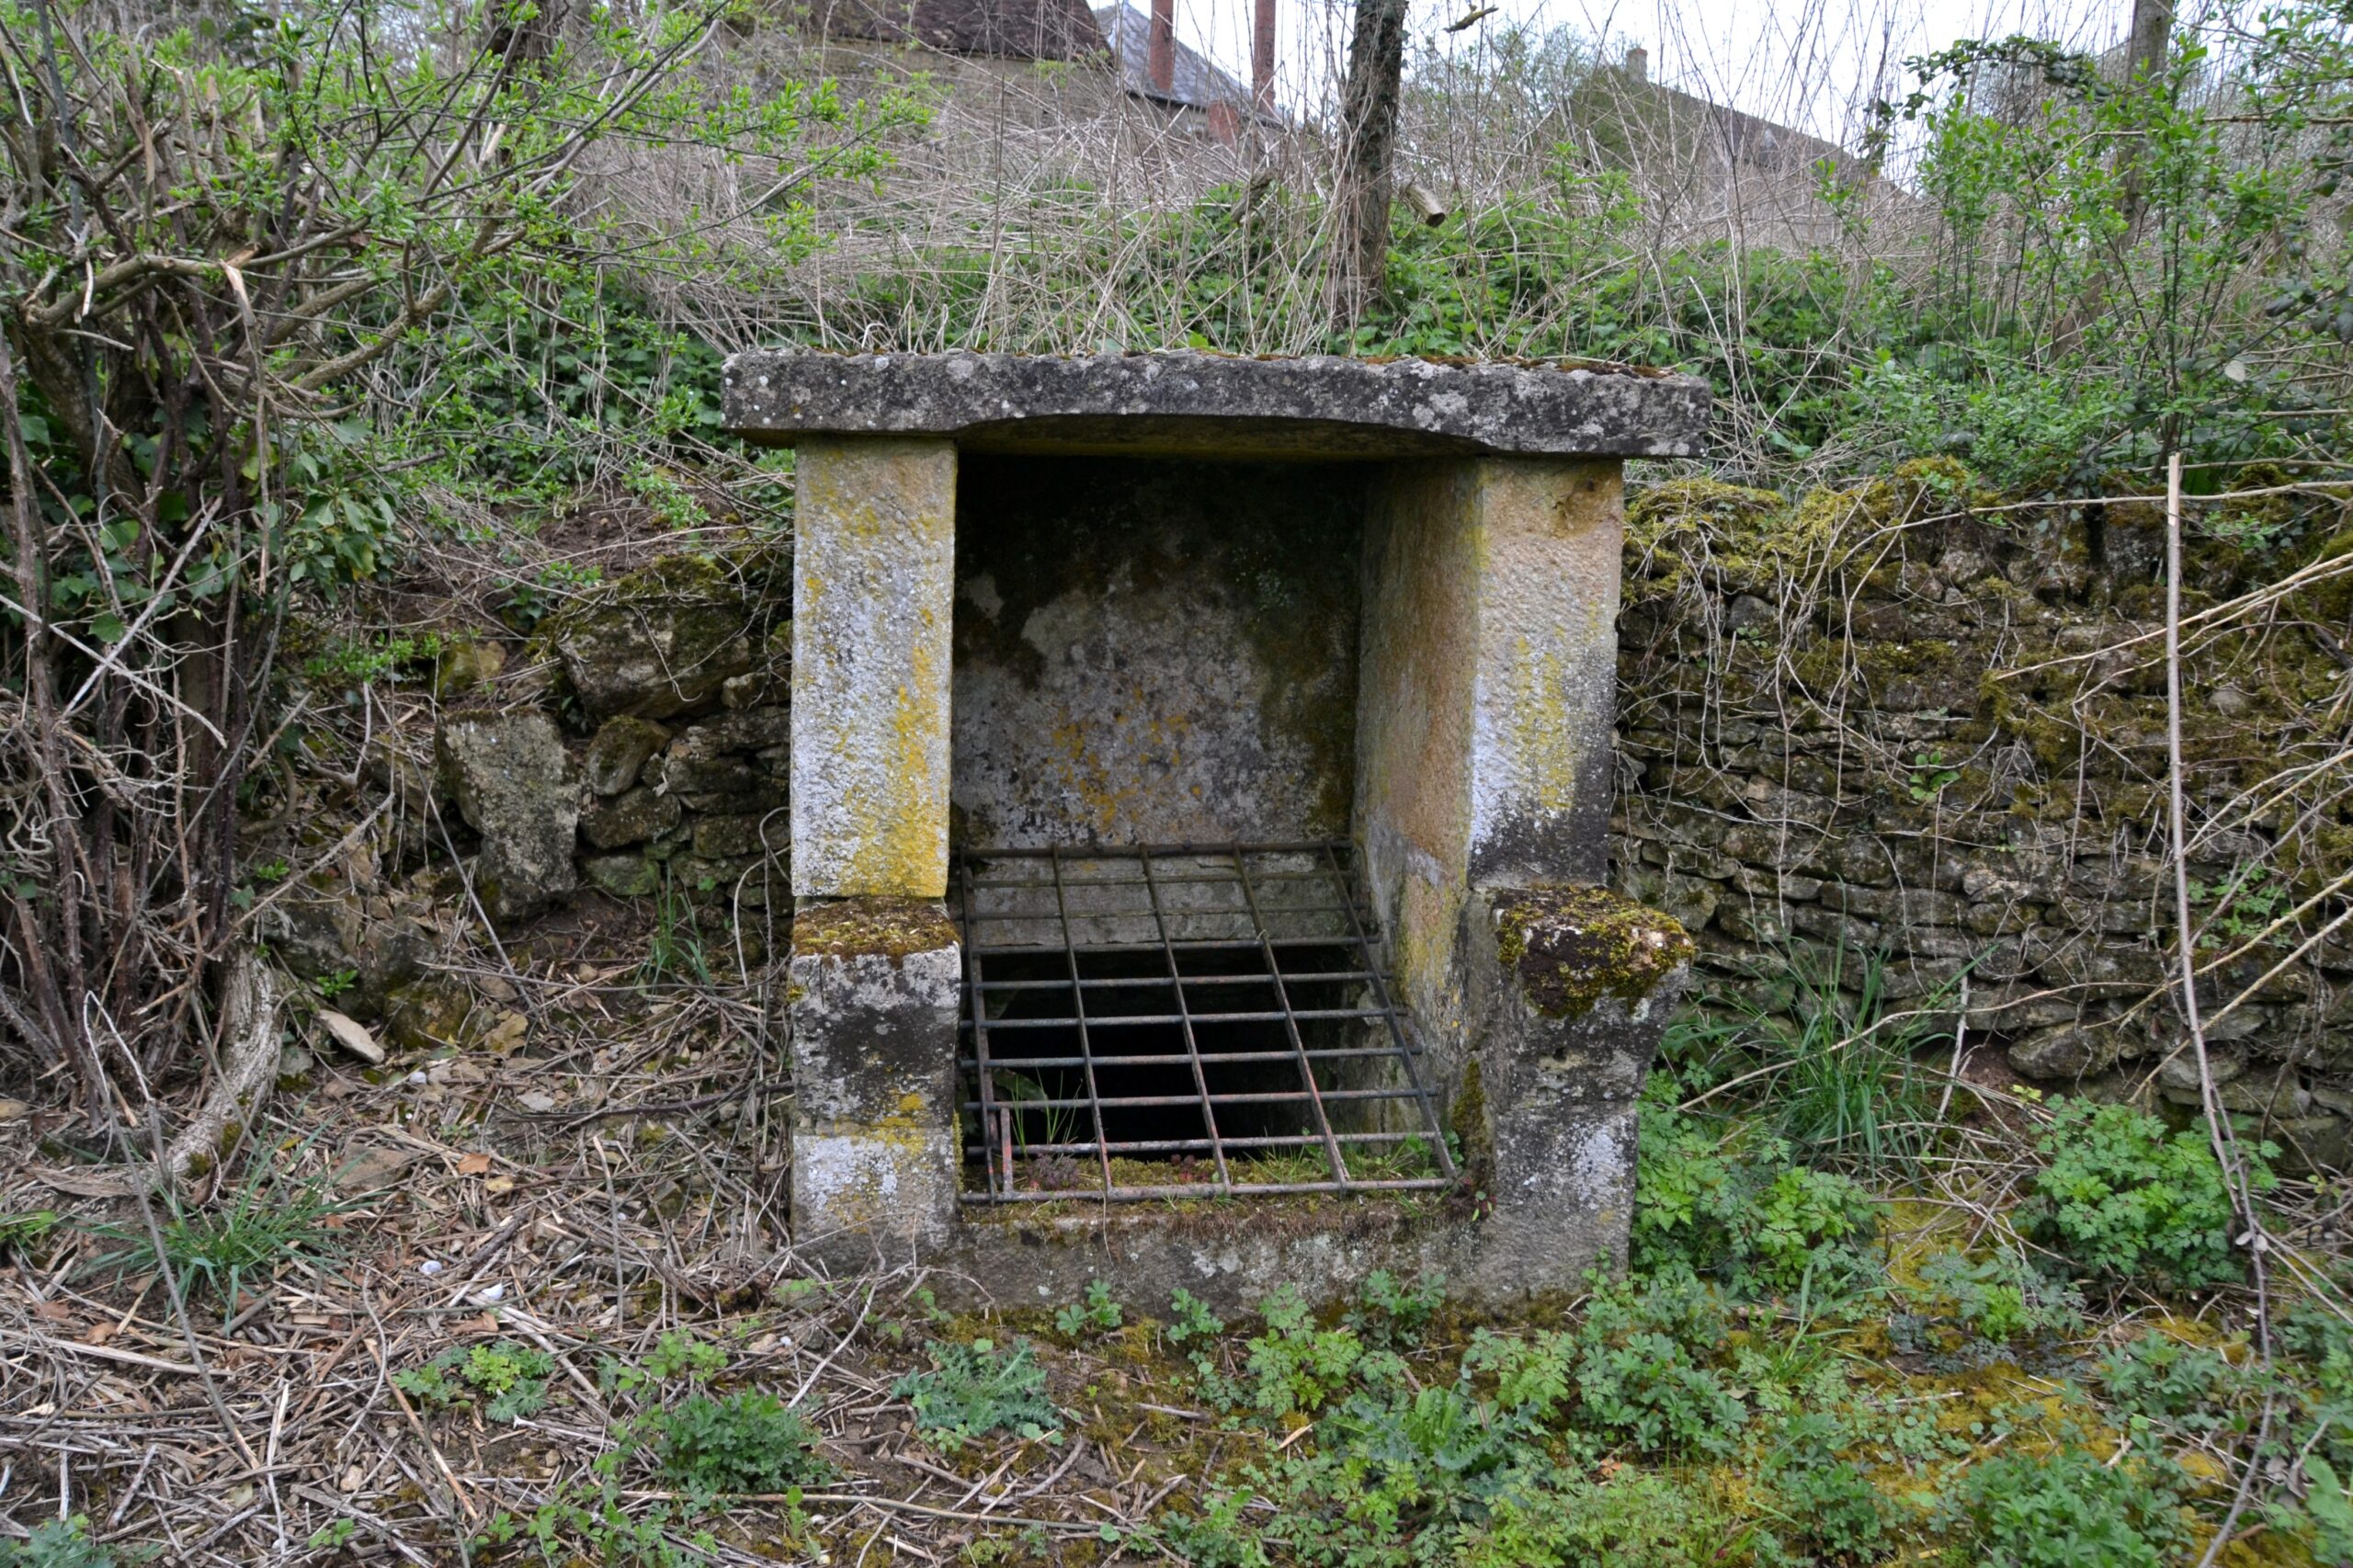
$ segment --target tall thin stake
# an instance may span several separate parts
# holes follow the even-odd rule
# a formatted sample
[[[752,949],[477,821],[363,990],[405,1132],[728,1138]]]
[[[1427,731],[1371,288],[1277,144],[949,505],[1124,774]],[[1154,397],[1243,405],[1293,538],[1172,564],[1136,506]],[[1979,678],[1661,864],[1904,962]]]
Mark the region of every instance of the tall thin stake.
[[[2247,1249],[2255,1284],[2258,1355],[2268,1369],[2271,1358],[2266,1269],[2268,1244],[2244,1161],[2212,1074],[2197,998],[2197,965],[2188,876],[2182,684],[2180,584],[2182,575],[2182,459],[2178,451],[2170,455],[2167,469],[2165,636],[2168,767],[2168,822],[2175,898],[2182,1015],[2197,1066],[2201,1104],[2212,1146],[2232,1196],[2238,1244]],[[2231,1507],[2200,1561],[2199,1568],[2211,1568],[2231,1534],[2251,1494],[2272,1416],[2272,1399],[2268,1392],[2256,1452],[2249,1456]]]

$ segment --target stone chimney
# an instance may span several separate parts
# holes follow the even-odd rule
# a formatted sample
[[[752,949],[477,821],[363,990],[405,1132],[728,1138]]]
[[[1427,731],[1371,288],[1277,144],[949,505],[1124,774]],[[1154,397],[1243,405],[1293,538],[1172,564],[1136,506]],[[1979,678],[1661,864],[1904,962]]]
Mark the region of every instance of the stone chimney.
[[[1626,75],[1637,82],[1646,82],[1648,78],[1648,51],[1643,46],[1636,45],[1626,50],[1623,61],[1623,69]]]

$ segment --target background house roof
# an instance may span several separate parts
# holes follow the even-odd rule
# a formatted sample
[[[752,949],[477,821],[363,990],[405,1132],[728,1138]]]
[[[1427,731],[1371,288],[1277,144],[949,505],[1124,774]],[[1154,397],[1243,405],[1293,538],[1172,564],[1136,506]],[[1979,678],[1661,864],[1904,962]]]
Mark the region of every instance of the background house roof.
[[[1041,60],[1075,60],[1101,53],[1108,44],[1083,0],[816,0],[811,26],[828,36],[920,44],[958,53]]]
[[[1155,101],[1204,110],[1222,102],[1246,108],[1252,100],[1249,89],[1181,41],[1176,42],[1172,87],[1165,93],[1154,86],[1149,75],[1150,18],[1145,11],[1131,4],[1114,4],[1098,8],[1093,16],[1116,58],[1123,89],[1132,94]]]

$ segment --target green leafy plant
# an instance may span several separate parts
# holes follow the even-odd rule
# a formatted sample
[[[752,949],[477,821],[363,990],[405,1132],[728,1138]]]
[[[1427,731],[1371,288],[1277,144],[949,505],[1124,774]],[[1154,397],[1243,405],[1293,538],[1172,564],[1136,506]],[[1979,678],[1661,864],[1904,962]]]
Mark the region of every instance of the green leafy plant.
[[[2105,1354],[2097,1366],[2097,1378],[2108,1403],[2120,1413],[2152,1423],[2163,1431],[2202,1437],[2248,1425],[2253,1406],[2260,1403],[2261,1370],[2235,1363],[2214,1349],[2183,1343],[2162,1334],[2143,1334]]]
[[[1734,1387],[1712,1364],[1727,1340],[1730,1324],[1720,1292],[1685,1269],[1669,1268],[1649,1276],[1597,1286],[1574,1328],[1527,1335],[1476,1335],[1462,1361],[1466,1372],[1493,1380],[1499,1409],[1540,1424],[1561,1423],[1608,1443],[1623,1444],[1644,1453],[1728,1453],[1750,1415]]]
[[[1272,1419],[1315,1412],[1344,1389],[1368,1352],[1354,1331],[1346,1327],[1322,1330],[1296,1287],[1285,1284],[1259,1304],[1266,1331],[1246,1342],[1245,1361],[1251,1407],[1260,1415]]]
[[[1931,749],[1915,755],[1908,789],[1910,798],[1918,804],[1937,801],[1961,776],[1958,770],[1947,766],[1941,749]]]
[[[1994,1568],[2077,1568],[2095,1562],[2106,1568],[2158,1568],[2178,1562],[2190,1539],[2182,1512],[2183,1480],[2171,1462],[2131,1458],[2112,1467],[2080,1448],[2065,1448],[2047,1455],[2003,1454],[1968,1467],[1942,1505],[1942,1518],[1961,1532],[1975,1554],[1972,1560]]]
[[[1868,1266],[1863,1249],[1876,1231],[1878,1205],[1851,1177],[1792,1165],[1784,1141],[1747,1126],[1714,1127],[1674,1109],[1675,1080],[1661,1074],[1641,1103],[1636,1209],[1632,1225],[1633,1261],[1644,1271],[1682,1267],[1720,1278],[1739,1293],[1807,1290],[1818,1297],[1839,1291],[1863,1276]]]
[[[321,1000],[332,1002],[349,991],[358,982],[358,974],[357,969],[346,967],[316,977],[311,983],[312,989]]]
[[[1111,1296],[1108,1285],[1099,1279],[1090,1281],[1082,1301],[1063,1307],[1055,1313],[1054,1324],[1057,1331],[1066,1336],[1075,1337],[1090,1332],[1108,1333],[1121,1327],[1124,1316],[1119,1304]]]
[[[2005,1253],[1980,1259],[1949,1251],[1928,1258],[1918,1268],[1922,1280],[1947,1304],[1953,1318],[1966,1328],[1990,1340],[2006,1341],[2036,1327],[2064,1328],[2074,1321],[2074,1314],[2049,1304],[2047,1286],[2032,1269],[2014,1254]]]
[[[1166,1332],[1170,1341],[1180,1345],[1191,1340],[1213,1339],[1223,1334],[1226,1326],[1223,1321],[1215,1316],[1205,1304],[1182,1288],[1178,1288],[1172,1298],[1170,1324]]]
[[[423,1366],[393,1374],[393,1384],[431,1410],[442,1410],[461,1403],[478,1403],[487,1420],[508,1425],[540,1409],[546,1402],[547,1381],[554,1369],[553,1358],[545,1352],[507,1339],[496,1344],[444,1349]]]
[[[88,1539],[86,1517],[76,1515],[67,1518],[50,1517],[33,1526],[27,1540],[0,1542],[0,1568],[118,1568],[118,1560],[112,1550]]]
[[[2051,1103],[2052,1119],[2036,1144],[2048,1162],[2018,1215],[2021,1233],[2058,1249],[2083,1276],[2116,1283],[2137,1282],[2177,1290],[2234,1282],[2244,1270],[2231,1247],[2234,1206],[2224,1176],[2203,1132],[2171,1133],[2162,1123],[2126,1106],[2059,1098]],[[2257,1191],[2275,1185],[2265,1161],[2275,1152],[2269,1145],[2243,1143]]]
[[[1441,1275],[1427,1276],[1407,1286],[1384,1268],[1369,1273],[1358,1291],[1358,1301],[1347,1315],[1347,1324],[1369,1345],[1417,1344],[1445,1300],[1445,1278]]]
[[[2263,934],[2290,902],[2290,887],[2275,878],[2270,867],[2256,863],[2241,866],[2219,885],[2194,879],[2188,884],[2190,902],[2209,913],[2199,932],[2198,946],[2208,950],[2244,942]]]
[[[38,1248],[61,1224],[61,1217],[55,1210],[39,1210],[14,1213],[0,1214],[0,1254],[26,1255]]]
[[[1802,1412],[1783,1419],[1773,1435],[1765,1471],[1780,1517],[1784,1543],[1798,1547],[1812,1559],[1867,1562],[1878,1560],[1889,1537],[1892,1511],[1889,1501],[1859,1467],[1838,1452],[1844,1434],[1835,1417],[1822,1412]]]
[[[2315,1528],[2315,1557],[2325,1562],[2353,1562],[2353,1488],[2342,1481],[2325,1459],[2309,1455],[2302,1464],[2309,1484],[2303,1506]]]
[[[782,1493],[790,1488],[820,1483],[832,1476],[831,1467],[813,1451],[817,1435],[808,1422],[772,1395],[756,1391],[741,1391],[716,1397],[699,1392],[642,1419],[639,1429],[651,1440],[661,1473],[667,1482],[699,1497]]]
[[[337,1517],[313,1533],[306,1543],[314,1551],[335,1551],[347,1546],[359,1533],[359,1527],[356,1520],[347,1517]]]
[[[1018,1341],[1007,1350],[998,1350],[988,1338],[965,1343],[933,1341],[926,1347],[933,1367],[904,1375],[892,1387],[892,1396],[911,1403],[918,1428],[927,1440],[949,1450],[993,1431],[1009,1431],[1028,1440],[1058,1440],[1062,1416],[1046,1394],[1046,1375],[1029,1342]]]

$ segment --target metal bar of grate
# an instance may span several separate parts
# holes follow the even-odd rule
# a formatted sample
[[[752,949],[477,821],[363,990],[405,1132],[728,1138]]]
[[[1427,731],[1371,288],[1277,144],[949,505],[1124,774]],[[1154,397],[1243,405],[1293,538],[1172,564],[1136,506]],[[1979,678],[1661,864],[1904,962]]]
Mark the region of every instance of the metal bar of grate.
[[[967,967],[960,1069],[970,1203],[1442,1188],[1457,1179],[1420,1061],[1378,960],[1379,933],[1358,895],[1349,845],[1318,842],[961,851],[956,872]]]
[[[1220,1190],[1230,1195],[1233,1186],[1224,1142],[1221,1137],[1196,1035],[1184,992],[1184,980],[1177,968],[1173,950],[1169,949],[1165,917],[1161,912],[1161,891],[1148,849],[1139,858],[1161,939],[1190,1071],[1196,1086],[1208,1141],[1215,1162]]]

